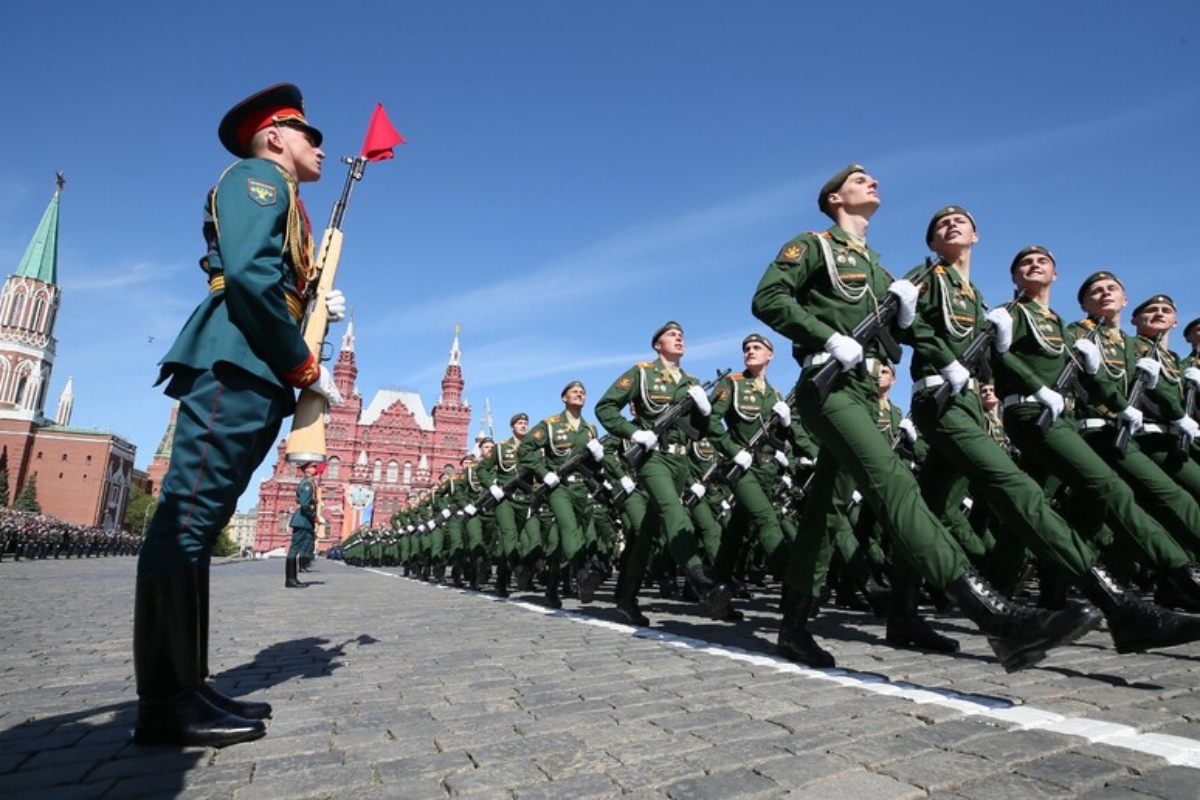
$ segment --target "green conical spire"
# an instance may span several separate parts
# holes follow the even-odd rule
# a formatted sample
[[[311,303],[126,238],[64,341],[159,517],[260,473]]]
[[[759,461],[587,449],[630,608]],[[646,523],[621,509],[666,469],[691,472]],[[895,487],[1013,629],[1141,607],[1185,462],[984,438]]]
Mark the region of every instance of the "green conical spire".
[[[56,284],[57,272],[57,252],[59,205],[59,198],[65,181],[64,174],[59,172],[56,179],[56,189],[51,201],[17,269],[17,276],[32,278],[47,284]]]

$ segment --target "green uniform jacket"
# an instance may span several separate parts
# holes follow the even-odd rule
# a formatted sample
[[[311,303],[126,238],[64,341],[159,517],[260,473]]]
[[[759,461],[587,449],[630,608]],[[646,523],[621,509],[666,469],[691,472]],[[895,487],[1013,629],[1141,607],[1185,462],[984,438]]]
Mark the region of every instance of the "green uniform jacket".
[[[181,366],[205,371],[220,363],[232,364],[276,386],[304,387],[315,381],[319,368],[303,339],[297,318],[301,309],[299,298],[305,287],[292,262],[291,247],[285,240],[292,203],[300,204],[293,179],[272,161],[257,158],[240,161],[227,170],[210,196],[204,229],[209,251],[201,263],[212,282],[219,277],[224,285],[201,300],[162,362],[159,383]],[[311,247],[311,236],[306,217],[299,206],[305,241],[296,246]]]
[[[663,362],[659,359],[651,362],[640,362],[623,373],[605,393],[595,407],[596,418],[605,429],[616,437],[628,440],[637,430],[652,430],[655,421],[663,412],[686,397],[688,387],[701,384],[698,379],[681,370],[678,383],[668,373]],[[707,429],[707,418],[694,408],[689,416],[691,424],[702,434]],[[677,427],[668,432],[668,444],[687,444],[688,437]],[[622,409],[633,406],[636,423],[624,418]]]
[[[1125,400],[1136,376],[1136,361],[1149,350],[1151,342],[1147,340],[1143,348],[1137,345],[1135,337],[1129,336],[1114,325],[1102,322],[1096,342],[1101,352],[1101,366],[1098,377],[1114,385],[1120,393],[1117,406],[1098,398],[1094,402],[1090,395],[1087,403],[1075,410],[1076,417],[1114,419],[1117,413],[1127,405]],[[1148,399],[1155,410],[1170,415],[1170,419],[1178,419],[1183,416],[1182,397],[1176,372],[1174,385],[1168,380],[1164,368],[1155,389],[1147,391],[1143,397],[1143,404]],[[1067,329],[1077,337],[1086,336],[1094,324],[1086,320],[1070,324]]]
[[[711,397],[712,411],[709,418],[709,436],[715,448],[728,458],[733,458],[767,422],[773,419],[772,409],[775,404],[784,400],[783,395],[764,379],[764,391],[760,392],[754,387],[754,380],[743,373],[726,375],[718,384]],[[764,443],[758,450],[761,461],[773,455],[774,448],[768,443]]]
[[[521,469],[540,479],[547,471],[557,471],[568,458],[584,449],[589,440],[597,438],[596,428],[593,424],[581,418],[577,429],[573,431],[569,428],[565,414],[558,414],[540,421],[522,441],[517,451],[518,464]]]
[[[294,529],[298,528],[310,531],[315,530],[315,525],[318,501],[315,483],[306,476],[299,483],[296,490],[296,495],[298,507],[291,517],[290,526]]]

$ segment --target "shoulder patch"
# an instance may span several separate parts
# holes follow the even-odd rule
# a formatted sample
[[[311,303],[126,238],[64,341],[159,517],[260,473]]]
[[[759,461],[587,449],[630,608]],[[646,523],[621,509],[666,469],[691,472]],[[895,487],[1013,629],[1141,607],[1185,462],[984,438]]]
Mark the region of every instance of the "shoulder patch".
[[[723,386],[719,386],[715,393],[714,398],[715,400],[720,401],[724,400],[728,395],[727,389]]]
[[[532,437],[535,441],[539,441],[543,439],[545,435],[544,431],[540,426],[533,431]]]
[[[624,390],[629,388],[633,385],[633,381],[632,377],[628,375],[624,375],[618,380],[617,385],[620,389]]]
[[[268,206],[275,205],[277,201],[277,189],[273,184],[252,178],[250,178],[247,185],[248,195],[252,201],[261,206]]]
[[[799,264],[802,260],[807,249],[805,243],[801,241],[793,241],[786,244],[780,251],[775,260],[777,263],[792,264]]]

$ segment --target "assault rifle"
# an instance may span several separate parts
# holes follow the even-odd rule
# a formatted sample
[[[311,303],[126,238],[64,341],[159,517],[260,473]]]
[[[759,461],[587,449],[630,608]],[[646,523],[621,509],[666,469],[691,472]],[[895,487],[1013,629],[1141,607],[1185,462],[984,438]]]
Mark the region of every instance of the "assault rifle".
[[[1068,352],[1068,360],[1056,379],[1052,389],[1065,397],[1069,390],[1079,384],[1079,372],[1080,368],[1078,360],[1073,353]],[[1037,424],[1044,434],[1048,432],[1054,418],[1049,408],[1043,408],[1037,420]],[[1094,343],[1099,335],[1101,319],[1088,317],[1093,324],[1084,340]]]
[[[977,376],[981,383],[990,383],[992,378],[991,369],[987,356],[998,335],[997,327],[989,321],[984,329],[973,338],[958,360],[972,375]],[[942,413],[952,393],[952,387],[948,381],[939,385],[933,395],[933,399],[938,415]],[[1023,295],[1022,293],[1002,307],[1009,312],[1012,307]]]
[[[596,461],[588,448],[585,446],[574,453],[554,471],[561,481],[573,474],[585,469],[593,472],[592,465],[598,468],[603,461]],[[529,509],[529,516],[533,516],[548,494],[555,488],[542,483],[535,488],[530,500]],[[603,446],[610,438],[612,434],[608,434],[596,440]]]
[[[483,513],[493,509],[501,502],[491,493],[490,488],[482,492],[473,504],[476,509],[476,513]],[[520,473],[519,468],[517,474],[500,487],[504,496],[510,496],[516,489],[527,489],[530,485]]]
[[[778,414],[772,413],[769,417],[747,442],[742,449],[749,453],[754,454],[764,445],[770,441],[778,450],[783,450],[782,443],[775,439],[771,432],[773,427],[782,422]],[[735,486],[748,469],[736,463],[732,463],[724,478],[731,486]],[[783,401],[790,406],[794,399],[794,388]]]
[[[720,460],[719,455],[714,453],[712,461],[703,474],[697,482],[703,486],[708,487],[710,483],[716,476],[720,466]],[[702,497],[694,492],[688,487],[682,494],[681,501],[684,507],[689,510],[694,509],[699,503]]]
[[[1136,369],[1137,374],[1128,394],[1127,400],[1130,407],[1138,407],[1148,387],[1150,375],[1146,370]],[[1124,453],[1132,434],[1132,427],[1128,424],[1120,424],[1115,443],[1118,452]],[[1159,332],[1153,340],[1150,352],[1152,358],[1158,359],[1160,345],[1164,332]]]
[[[1184,398],[1184,416],[1188,418],[1195,418],[1197,405],[1197,392],[1194,385],[1187,383]],[[1180,452],[1186,454],[1190,452],[1192,442],[1189,436],[1185,433],[1180,433],[1178,441],[1178,448]],[[1194,349],[1193,352],[1193,361],[1200,352]]]
[[[672,428],[679,427],[693,440],[699,438],[699,433],[693,430],[686,422],[686,417],[693,409],[695,404],[690,394],[668,408],[655,419],[651,430],[655,435],[661,448],[666,446],[668,434]],[[643,464],[650,454],[650,450],[644,445],[635,442],[624,452],[623,457],[630,468],[636,470]],[[714,379],[701,385],[702,389],[707,393],[722,379],[731,373],[730,369],[718,370]]]
[[[903,359],[900,347],[891,334],[890,327],[900,309],[900,299],[889,291],[878,304],[875,310],[856,325],[850,334],[865,351],[875,342],[879,342],[885,350],[888,360],[897,364]],[[819,366],[812,380],[805,383],[806,389],[816,401],[818,406],[823,405],[843,369],[841,363],[836,359],[831,357]],[[917,286],[925,281],[937,264],[931,258],[926,256],[924,268],[911,282]],[[857,367],[865,375],[865,357]]]

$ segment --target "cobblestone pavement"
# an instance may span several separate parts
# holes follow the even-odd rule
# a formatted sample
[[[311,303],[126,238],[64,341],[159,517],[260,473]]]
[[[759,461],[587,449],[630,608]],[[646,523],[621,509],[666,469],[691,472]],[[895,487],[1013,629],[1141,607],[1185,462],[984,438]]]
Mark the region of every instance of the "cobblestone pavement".
[[[597,603],[548,614],[531,594],[504,600],[397,578],[395,570],[364,570],[320,560],[306,590],[284,590],[282,560],[213,564],[212,670],[223,692],[271,701],[276,711],[265,739],[220,750],[138,747],[129,741],[136,708],[130,645],[135,558],[0,563],[0,796],[12,798],[137,797],[287,798],[598,797],[742,798],[794,795],[819,798],[1095,798],[1196,797],[1200,792],[1200,647],[1118,657],[1102,631],[1050,656],[1040,667],[1007,676],[990,656],[985,640],[956,617],[938,618],[936,627],[961,639],[963,652],[953,657],[893,650],[883,643],[881,625],[862,615],[826,612],[813,627],[844,669],[809,671],[773,657],[776,592],[744,605],[748,620],[737,625],[711,622],[684,603],[648,599],[651,630],[620,625],[604,588]]]

